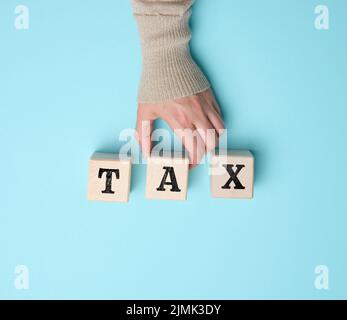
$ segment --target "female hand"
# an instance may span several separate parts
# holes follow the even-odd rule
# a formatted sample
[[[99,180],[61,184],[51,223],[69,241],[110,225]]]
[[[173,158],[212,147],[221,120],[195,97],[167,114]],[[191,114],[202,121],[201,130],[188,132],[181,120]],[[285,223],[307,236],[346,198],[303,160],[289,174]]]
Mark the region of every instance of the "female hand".
[[[190,164],[190,168],[195,167],[201,160],[205,153],[214,149],[218,144],[218,140],[224,129],[224,124],[219,106],[211,90],[209,89],[200,93],[168,102],[155,104],[139,103],[138,107],[136,129],[138,136],[138,140],[143,154],[145,158],[150,155],[152,147],[152,133],[154,120],[159,119],[163,119],[171,128],[179,138],[189,154]]]

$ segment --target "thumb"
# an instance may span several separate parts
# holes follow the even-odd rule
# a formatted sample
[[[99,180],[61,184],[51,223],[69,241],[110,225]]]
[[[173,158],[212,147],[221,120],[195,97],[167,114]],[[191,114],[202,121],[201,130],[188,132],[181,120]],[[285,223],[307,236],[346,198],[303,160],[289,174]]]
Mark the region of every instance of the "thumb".
[[[138,143],[139,143],[144,158],[146,158],[150,155],[152,147],[152,138],[151,140],[153,128],[154,118],[149,111],[149,110],[144,111],[143,108],[139,107],[137,118],[136,127]]]

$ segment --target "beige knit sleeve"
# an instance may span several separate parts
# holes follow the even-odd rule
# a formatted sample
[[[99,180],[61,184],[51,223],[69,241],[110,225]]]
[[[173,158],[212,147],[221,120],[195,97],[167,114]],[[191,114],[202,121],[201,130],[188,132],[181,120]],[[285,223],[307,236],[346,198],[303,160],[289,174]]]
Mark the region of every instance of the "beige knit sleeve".
[[[132,0],[134,14],[137,22],[141,40],[142,54],[142,72],[139,90],[138,101],[142,103],[157,103],[174,100],[183,97],[204,91],[210,87],[209,82],[191,57],[189,46],[189,42],[191,37],[191,32],[189,28],[189,21],[193,0]]]

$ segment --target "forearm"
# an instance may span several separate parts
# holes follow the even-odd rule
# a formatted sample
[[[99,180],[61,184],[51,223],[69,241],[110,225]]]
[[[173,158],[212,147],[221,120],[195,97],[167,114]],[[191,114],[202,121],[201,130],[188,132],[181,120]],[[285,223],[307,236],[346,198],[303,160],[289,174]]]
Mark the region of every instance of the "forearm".
[[[189,47],[189,43],[191,36],[191,32],[189,28],[190,9],[194,0],[132,0],[134,12],[138,25],[141,38],[143,61],[143,66],[142,75],[139,92],[139,102],[148,103],[156,103],[168,101],[187,96],[203,91],[209,88],[209,83],[191,57]]]

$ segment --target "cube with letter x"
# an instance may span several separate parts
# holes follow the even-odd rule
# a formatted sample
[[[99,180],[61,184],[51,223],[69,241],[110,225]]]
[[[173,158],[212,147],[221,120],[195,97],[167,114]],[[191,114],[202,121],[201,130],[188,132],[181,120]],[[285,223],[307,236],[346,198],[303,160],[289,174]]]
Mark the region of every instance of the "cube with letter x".
[[[217,154],[212,155],[210,167],[211,189],[211,193],[213,197],[222,198],[253,198],[254,170],[254,158],[251,152],[246,150],[232,150],[224,151],[224,150]]]
[[[89,162],[89,170],[88,193],[88,200],[97,201],[122,202],[127,202],[129,197],[130,188],[131,166],[131,160],[126,158],[121,158],[120,155],[111,153],[94,153]]]
[[[146,198],[151,199],[182,200],[186,200],[187,194],[188,181],[189,159],[176,153],[172,156],[152,156],[148,159],[146,187]]]

